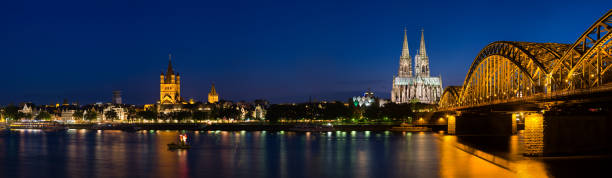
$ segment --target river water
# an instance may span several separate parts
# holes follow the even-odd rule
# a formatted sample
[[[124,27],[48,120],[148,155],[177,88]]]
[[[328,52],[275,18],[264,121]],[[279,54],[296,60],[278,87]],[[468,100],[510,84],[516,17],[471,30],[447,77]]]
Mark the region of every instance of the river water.
[[[34,130],[16,130],[9,133],[0,133],[0,177],[247,177],[251,178],[266,177],[432,177],[566,177],[605,174],[606,166],[612,159],[602,156],[590,156],[537,159],[521,157],[520,136],[504,137],[460,137],[429,133],[357,132],[300,133],[255,131],[251,132],[205,131],[187,131],[192,149],[176,151],[168,150],[166,144],[176,140],[180,131],[143,131],[135,132],[80,130],[70,130],[63,132],[45,132]]]

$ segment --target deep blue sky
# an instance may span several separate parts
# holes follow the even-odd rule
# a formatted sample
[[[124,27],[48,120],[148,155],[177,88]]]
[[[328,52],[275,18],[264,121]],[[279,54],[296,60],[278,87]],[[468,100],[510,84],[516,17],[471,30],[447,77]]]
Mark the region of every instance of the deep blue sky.
[[[182,94],[184,98],[206,99],[211,82],[215,83],[221,99],[236,100],[268,99],[274,102],[294,102],[307,101],[309,96],[321,100],[345,100],[370,88],[379,96],[389,98],[392,78],[397,72],[402,39],[402,28],[406,25],[412,54],[417,50],[420,27],[424,27],[432,74],[442,75],[444,86],[461,85],[471,62],[481,48],[491,42],[500,40],[571,43],[597,19],[612,7],[612,0],[603,0],[598,2],[576,1],[459,1],[342,1],[320,0],[296,1],[286,0],[239,1],[227,0],[205,1],[160,1],[150,0],[134,1],[120,0],[86,1],[82,0],[68,1],[0,1],[0,83],[0,105],[30,101],[40,104],[49,104],[66,99],[82,103],[109,102],[112,90],[123,90],[123,101],[134,104],[154,103],[159,97],[159,73],[166,69],[168,52],[172,52],[176,57],[173,61],[174,67],[182,76]]]

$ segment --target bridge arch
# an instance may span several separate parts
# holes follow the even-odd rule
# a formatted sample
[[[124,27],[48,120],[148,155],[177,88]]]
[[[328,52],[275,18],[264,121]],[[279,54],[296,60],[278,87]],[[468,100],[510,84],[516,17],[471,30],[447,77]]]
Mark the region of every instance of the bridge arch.
[[[612,14],[612,10],[610,10],[600,18],[592,25],[572,44],[570,48],[554,66],[547,77],[547,87],[549,91],[565,91],[575,89],[582,89],[596,87],[608,83],[612,78],[609,72],[612,65],[612,41]]]
[[[462,87],[460,86],[450,86],[446,88],[445,88],[441,98],[440,97],[439,107],[444,107],[444,108],[457,106],[459,103],[459,98],[461,91]]]
[[[521,97],[534,94],[542,91],[549,68],[554,61],[560,57],[559,53],[565,49],[567,45],[554,43],[541,43],[498,41],[490,44],[481,50],[473,62],[467,74],[459,98],[460,105],[469,104],[475,104],[494,100]]]
[[[593,24],[590,28],[586,30],[574,44],[543,43],[500,41],[491,43],[482,49],[474,60],[460,89],[449,87],[445,90],[442,98],[439,104],[441,108],[458,107],[468,107],[483,104],[491,104],[508,102],[515,99],[520,100],[527,96],[534,95],[539,96],[545,94],[549,97],[558,94],[567,94],[568,89],[576,92],[591,91],[575,89],[588,89],[604,85],[608,88],[612,87],[612,71],[612,10],[610,10]]]

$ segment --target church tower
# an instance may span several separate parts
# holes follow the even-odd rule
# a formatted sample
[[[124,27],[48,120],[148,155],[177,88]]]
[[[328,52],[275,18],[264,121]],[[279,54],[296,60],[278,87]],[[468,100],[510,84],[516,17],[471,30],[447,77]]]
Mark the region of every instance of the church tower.
[[[219,98],[218,100],[218,95],[215,88],[214,84],[213,82],[211,89],[211,90],[208,95],[208,102],[210,103],[214,103],[218,102]]]
[[[429,65],[429,60],[427,55],[426,52],[424,37],[424,31],[425,30],[421,29],[421,34],[420,47],[417,55],[415,55],[415,76],[424,77],[428,77],[430,76]]]
[[[412,77],[412,68],[411,64],[412,60],[409,53],[409,49],[407,39],[406,29],[404,27],[404,34],[403,45],[401,54],[400,59],[400,66],[398,72],[399,77]]]
[[[394,76],[393,80],[393,84],[391,92],[391,101],[395,103],[402,103],[417,102],[430,104],[434,104],[438,102],[442,94],[442,84],[441,77],[430,77],[429,60],[426,51],[424,37],[424,30],[421,30],[420,48],[414,58],[414,74],[413,76],[410,64],[410,60],[406,31],[404,34],[404,41],[402,51],[402,55],[400,58],[400,66],[398,76]]]
[[[160,98],[159,103],[162,104],[178,104],[183,100],[180,96],[180,75],[177,73],[175,74],[172,67],[171,58],[171,54],[169,54],[169,61],[167,70],[165,74],[162,72],[160,75]]]

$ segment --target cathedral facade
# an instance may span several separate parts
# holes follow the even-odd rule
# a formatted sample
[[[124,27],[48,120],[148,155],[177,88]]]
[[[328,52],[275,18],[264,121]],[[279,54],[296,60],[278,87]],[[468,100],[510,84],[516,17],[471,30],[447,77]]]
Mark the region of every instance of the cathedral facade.
[[[420,48],[414,58],[414,76],[411,64],[413,62],[409,52],[406,30],[404,30],[404,36],[402,52],[400,57],[398,75],[394,76],[391,94],[391,101],[395,103],[422,102],[420,103],[434,104],[438,102],[442,93],[442,84],[441,77],[430,77],[429,60],[425,48],[424,33],[422,29],[421,33]]]

